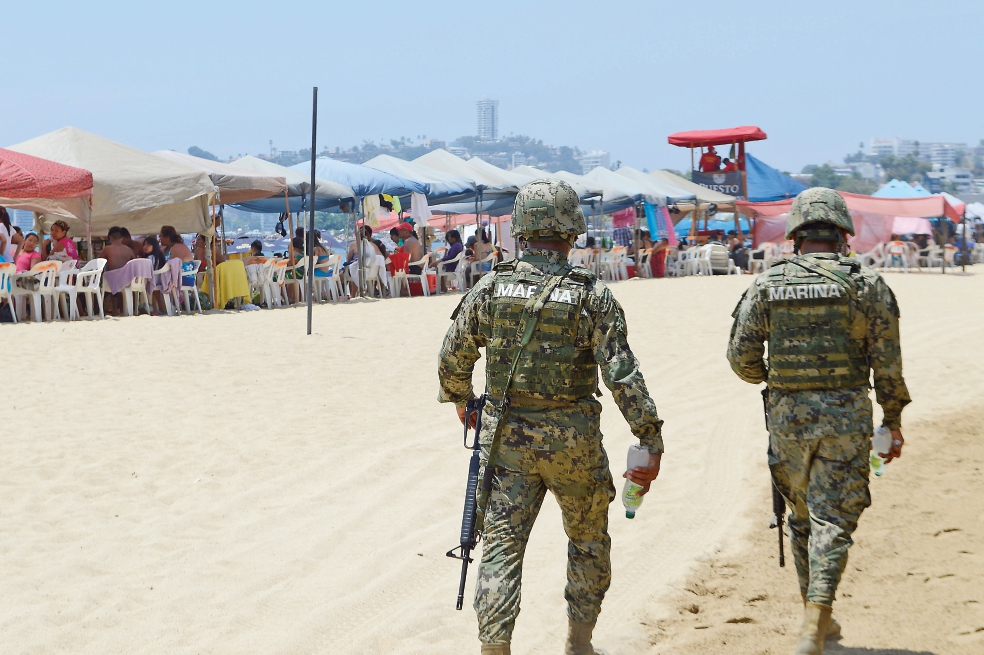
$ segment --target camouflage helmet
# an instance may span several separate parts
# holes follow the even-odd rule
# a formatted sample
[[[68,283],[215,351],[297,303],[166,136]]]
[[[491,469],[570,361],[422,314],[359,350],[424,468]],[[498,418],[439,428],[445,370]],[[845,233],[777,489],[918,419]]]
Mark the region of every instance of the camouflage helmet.
[[[811,224],[823,223],[846,230],[852,237],[855,233],[852,219],[843,196],[835,190],[822,187],[814,187],[801,192],[792,203],[787,222],[786,231],[786,238],[790,239],[800,229]]]
[[[572,240],[586,231],[586,223],[580,207],[578,195],[567,182],[555,179],[535,180],[522,187],[516,197],[513,208],[510,234],[514,237],[522,237],[527,240],[554,238]]]

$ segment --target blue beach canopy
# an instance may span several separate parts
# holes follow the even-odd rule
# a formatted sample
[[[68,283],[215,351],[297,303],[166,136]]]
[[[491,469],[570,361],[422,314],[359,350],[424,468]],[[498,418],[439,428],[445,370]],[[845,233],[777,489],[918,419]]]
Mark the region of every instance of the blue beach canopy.
[[[749,201],[760,202],[782,200],[795,197],[807,187],[751,155],[746,153],[746,170]]]
[[[925,188],[920,185],[914,187],[907,183],[897,179],[893,179],[879,190],[872,194],[873,197],[892,198],[910,198],[927,197],[932,195]]]
[[[397,196],[406,196],[415,192],[427,195],[428,187],[425,183],[412,180],[369,167],[336,160],[326,157],[318,157],[315,162],[316,177],[345,185],[353,190],[357,196],[363,197],[378,194],[387,194]],[[305,162],[289,167],[302,173],[310,174],[310,162]]]

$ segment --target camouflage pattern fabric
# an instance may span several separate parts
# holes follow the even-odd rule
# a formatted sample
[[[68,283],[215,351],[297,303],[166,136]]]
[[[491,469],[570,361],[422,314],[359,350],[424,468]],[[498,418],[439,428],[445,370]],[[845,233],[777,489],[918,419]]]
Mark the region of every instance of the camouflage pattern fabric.
[[[860,348],[867,357],[873,375],[876,398],[884,413],[884,425],[892,429],[900,429],[902,409],[911,401],[902,374],[902,361],[899,337],[899,310],[894,295],[880,275],[862,266],[859,272],[851,277],[857,285],[857,310],[853,315],[852,334],[861,341]],[[727,355],[732,368],[741,379],[754,384],[767,381],[768,367],[764,355],[770,327],[768,276],[762,275],[757,278],[745,293],[733,314],[734,320]],[[783,436],[811,438],[828,434],[843,434],[844,430],[833,426],[843,422],[838,413],[839,406],[825,404],[833,398],[825,395],[826,389],[794,392],[777,391],[772,401],[774,407],[785,397],[785,407],[800,418],[789,428],[776,418],[772,422],[773,430],[785,430]],[[830,253],[802,254],[799,258],[818,263],[837,261],[840,256]],[[803,298],[804,311],[808,311],[810,299]],[[773,267],[793,266],[782,261]],[[796,404],[796,409],[788,409],[789,403]],[[802,347],[807,351],[811,344],[805,343]],[[824,337],[818,329],[817,339]],[[858,428],[855,432],[866,432]]]
[[[792,548],[802,591],[808,601],[831,605],[847,560],[851,537],[863,510],[871,504],[868,487],[869,447],[872,430],[872,408],[867,384],[853,387],[822,389],[770,389],[768,406],[770,436],[769,463],[775,483],[790,507],[788,522]],[[832,253],[817,253],[799,256],[798,260],[835,268],[851,276],[851,317],[847,328],[850,349],[865,357],[874,375],[876,398],[884,411],[884,424],[891,429],[900,429],[902,408],[911,401],[903,379],[899,333],[899,310],[893,294],[880,275],[866,268],[858,267]],[[743,380],[755,384],[769,380],[769,367],[764,355],[774,317],[806,321],[823,313],[814,312],[815,299],[801,293],[802,315],[797,317],[788,307],[782,312],[771,311],[769,288],[779,271],[797,275],[793,264],[782,261],[754,281],[736,307],[727,356],[733,370]],[[800,347],[805,354],[816,344],[830,344],[829,326],[817,324],[815,342],[806,329]]]
[[[579,347],[589,349],[601,371],[601,378],[609,390],[635,437],[653,454],[662,453],[661,421],[648,391],[638,363],[627,342],[627,328],[622,309],[605,284],[595,278],[589,270],[578,269],[592,280],[588,286],[578,329],[585,336]],[[479,348],[486,346],[492,327],[491,303],[495,288],[495,275],[486,275],[467,293],[456,311],[456,316],[446,335],[439,357],[438,375],[440,383],[439,402],[453,402],[460,407],[475,396],[472,386],[472,370],[480,355]],[[551,275],[561,275],[571,269],[566,257],[554,251],[527,249],[522,260]],[[511,394],[511,400],[524,400]]]
[[[798,576],[801,592],[808,601],[830,606],[848,559],[848,548],[853,542],[851,537],[861,514],[871,503],[868,485],[870,430],[867,434],[859,433],[840,436],[806,439],[770,437],[769,464],[776,486],[786,499],[790,509],[788,520],[790,541]]]
[[[599,615],[602,601],[611,581],[610,540],[608,533],[608,507],[616,495],[607,455],[601,445],[600,420],[601,405],[593,399],[587,399],[574,408],[544,410],[513,408],[503,428],[492,492],[484,525],[484,545],[476,585],[474,604],[479,623],[479,638],[484,643],[510,643],[515,620],[519,613],[523,557],[530,533],[547,490],[551,491],[561,509],[564,528],[569,538],[566,597],[569,617],[576,621],[594,622]],[[483,437],[483,463],[487,457],[490,435],[487,430]]]
[[[843,196],[833,189],[821,187],[815,187],[806,190],[799,194],[792,204],[787,221],[786,234],[787,239],[792,238],[793,234],[804,225],[828,224],[845,230],[853,236],[855,232],[852,219]]]
[[[573,239],[587,230],[578,195],[567,182],[555,179],[546,179],[532,182],[522,187],[516,197],[513,207],[510,234],[514,237],[523,237],[529,240],[558,236],[564,239]]]
[[[570,387],[561,379],[543,376],[535,392],[509,391],[510,407],[504,421],[501,407],[492,402],[486,403],[481,438],[483,471],[496,428],[502,423],[488,511],[477,518],[483,527],[483,554],[478,576],[475,603],[483,643],[509,643],[519,607],[522,560],[529,534],[547,490],[552,491],[561,507],[569,540],[567,597],[569,617],[582,622],[596,619],[611,577],[609,537],[607,533],[608,506],[616,495],[607,457],[601,445],[600,420],[601,404],[589,394],[571,401],[566,397]],[[589,354],[633,433],[652,454],[663,453],[660,419],[628,342],[624,313],[608,288],[584,268],[575,272],[584,282],[577,321],[575,348]],[[452,402],[461,407],[474,396],[471,376],[482,347],[487,347],[494,333],[497,276],[514,274],[516,267],[508,266],[485,277],[462,299],[446,336],[439,357],[440,402]],[[527,249],[521,263],[549,276],[571,275],[572,268],[563,254],[549,250]],[[533,354],[546,345],[531,341],[527,347]],[[488,387],[495,387],[497,380],[487,380]],[[543,333],[544,339],[553,333],[552,328]],[[487,376],[498,375],[487,367]],[[557,385],[552,391],[543,385]]]

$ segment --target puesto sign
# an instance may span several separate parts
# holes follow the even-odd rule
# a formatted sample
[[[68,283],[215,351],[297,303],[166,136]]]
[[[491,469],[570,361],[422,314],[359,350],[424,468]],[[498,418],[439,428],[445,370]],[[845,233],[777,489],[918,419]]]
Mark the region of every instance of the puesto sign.
[[[697,171],[692,171],[692,181],[699,185],[718,192],[733,196],[739,199],[743,199],[741,180],[739,171],[705,173]]]

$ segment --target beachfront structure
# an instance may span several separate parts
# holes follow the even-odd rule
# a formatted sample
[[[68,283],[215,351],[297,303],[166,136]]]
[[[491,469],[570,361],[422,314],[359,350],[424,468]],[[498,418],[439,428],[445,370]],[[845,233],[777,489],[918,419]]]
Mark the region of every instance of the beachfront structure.
[[[487,96],[476,102],[477,108],[477,136],[480,141],[494,141],[498,139],[498,109],[499,101],[491,99]]]
[[[582,169],[582,171],[586,173],[598,167],[610,168],[610,153],[606,151],[596,150],[582,155],[579,159]]]

